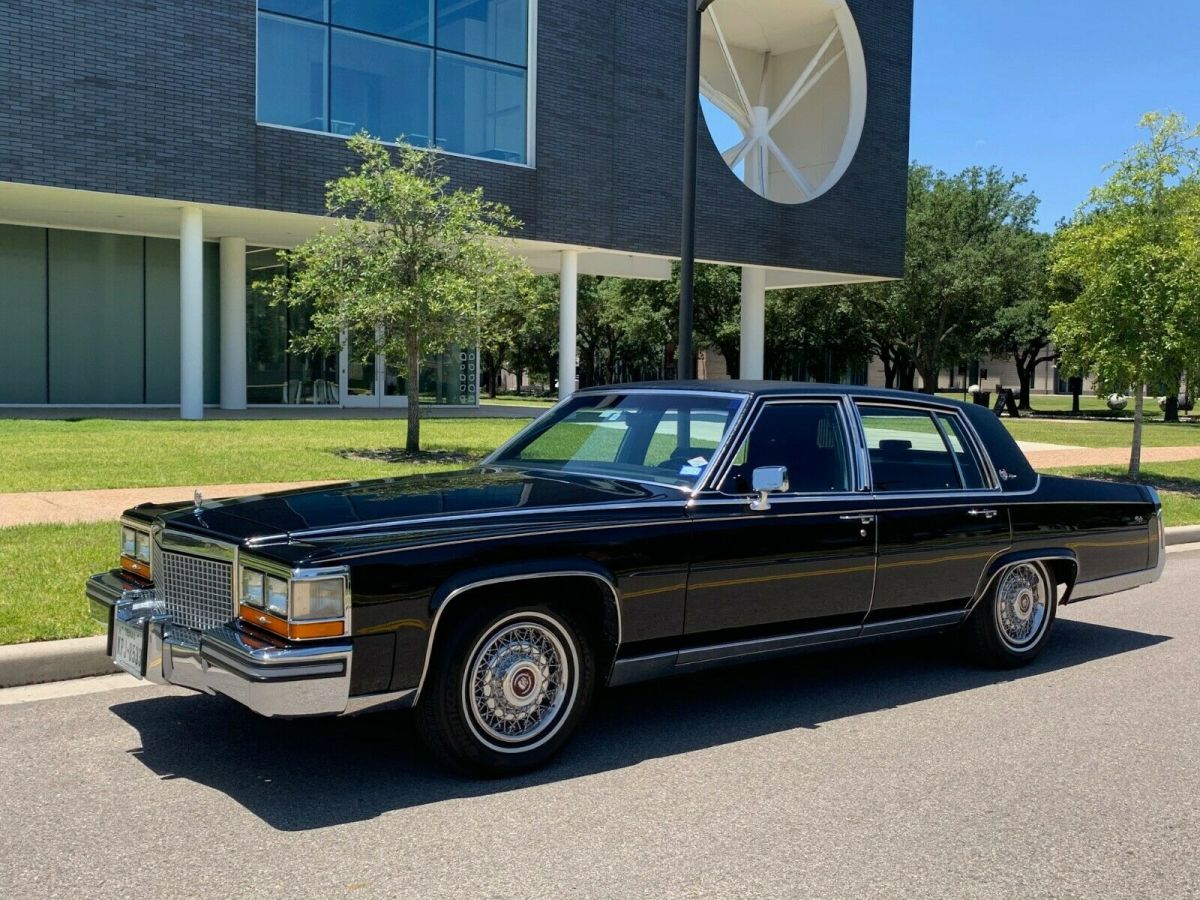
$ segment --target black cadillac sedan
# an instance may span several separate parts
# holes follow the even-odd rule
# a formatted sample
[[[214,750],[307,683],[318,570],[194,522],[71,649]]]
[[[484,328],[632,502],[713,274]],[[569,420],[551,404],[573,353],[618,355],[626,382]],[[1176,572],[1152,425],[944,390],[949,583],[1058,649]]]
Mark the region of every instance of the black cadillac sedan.
[[[1165,561],[1161,506],[1153,488],[1037,475],[991,411],[929,396],[858,387],[733,381],[634,385],[581,391],[560,403],[473,469],[189,504],[138,506],[123,516],[119,567],[88,580],[92,613],[108,625],[109,651],[118,665],[141,678],[227,696],[266,716],[297,718],[412,705],[422,734],[437,755],[470,770],[500,774],[537,767],[565,745],[600,687],[890,635],[953,630],[984,665],[1019,666],[1035,658],[1049,640],[1057,606],[1155,581]]]

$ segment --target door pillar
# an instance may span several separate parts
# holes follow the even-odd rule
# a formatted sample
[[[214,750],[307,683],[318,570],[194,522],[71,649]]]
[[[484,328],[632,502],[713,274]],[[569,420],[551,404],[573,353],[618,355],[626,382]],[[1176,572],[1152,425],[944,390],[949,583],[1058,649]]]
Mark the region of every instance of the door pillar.
[[[204,399],[203,392],[204,381],[203,288],[203,217],[200,207],[188,206],[180,210],[180,415],[182,419],[198,420],[203,418]]]
[[[560,267],[559,359],[559,400],[564,399],[574,393],[576,380],[578,250],[563,250],[561,254]]]
[[[238,237],[222,237],[220,241],[220,404],[222,409],[245,410],[247,403],[246,316],[246,240]]]
[[[762,380],[764,371],[765,311],[765,282],[766,270],[760,267],[746,266],[741,269],[741,319],[739,376],[744,379]]]

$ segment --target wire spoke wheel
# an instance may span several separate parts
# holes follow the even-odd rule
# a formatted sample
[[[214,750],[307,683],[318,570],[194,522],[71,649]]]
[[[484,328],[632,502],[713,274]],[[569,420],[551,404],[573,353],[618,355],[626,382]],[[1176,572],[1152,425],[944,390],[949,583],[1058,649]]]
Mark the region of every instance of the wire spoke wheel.
[[[1049,622],[1051,597],[1048,583],[1041,567],[1031,563],[1022,563],[1012,567],[1005,572],[995,590],[994,609],[995,622],[1000,640],[1011,650],[1021,652],[1036,644]]]
[[[511,751],[530,749],[549,738],[566,717],[575,696],[573,673],[577,666],[575,647],[549,623],[526,613],[500,622],[476,643],[463,674],[463,703],[468,721],[480,739],[497,749]]]

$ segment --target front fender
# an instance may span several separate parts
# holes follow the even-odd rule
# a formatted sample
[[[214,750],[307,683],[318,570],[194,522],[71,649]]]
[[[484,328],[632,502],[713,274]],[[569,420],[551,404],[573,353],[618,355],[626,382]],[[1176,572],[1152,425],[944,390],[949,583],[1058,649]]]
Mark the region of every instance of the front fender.
[[[431,595],[429,613],[435,620],[443,606],[454,597],[470,589],[511,581],[526,580],[546,576],[579,576],[593,578],[605,584],[619,610],[619,593],[615,577],[607,569],[593,561],[585,558],[555,558],[546,560],[532,559],[519,560],[504,564],[480,567],[458,573],[438,587]]]

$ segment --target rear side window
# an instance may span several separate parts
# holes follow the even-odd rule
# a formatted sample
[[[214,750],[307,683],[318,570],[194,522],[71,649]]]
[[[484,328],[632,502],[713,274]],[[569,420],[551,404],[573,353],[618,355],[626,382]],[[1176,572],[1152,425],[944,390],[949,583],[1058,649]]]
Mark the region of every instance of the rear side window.
[[[851,491],[850,456],[838,404],[821,402],[772,403],[765,406],[754,423],[748,436],[737,450],[730,469],[722,483],[721,490],[726,493],[743,494],[751,491],[751,474],[756,467],[783,466],[788,471],[789,492],[805,494]]]
[[[953,453],[958,463],[965,487],[972,490],[985,488],[985,482],[978,461],[975,456],[970,450],[960,422],[956,416],[943,413],[938,413],[938,419],[949,442]]]
[[[858,404],[866,440],[875,490],[879,492],[922,491],[958,489],[962,487],[955,461],[932,415],[923,410]]]

